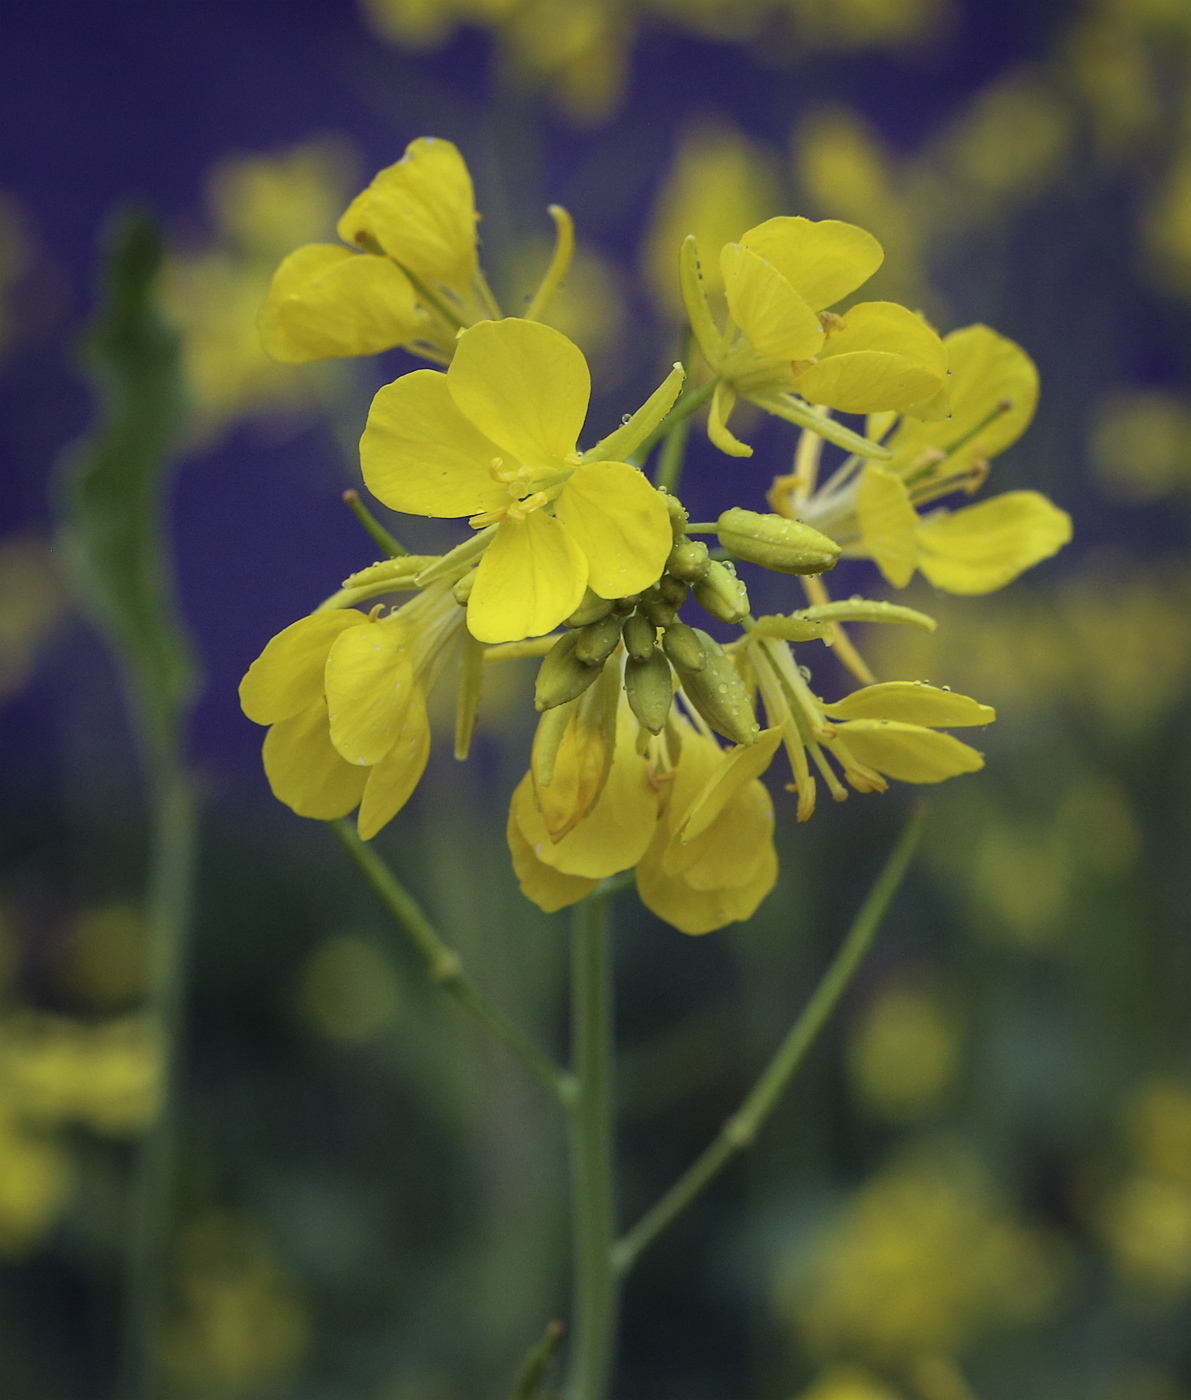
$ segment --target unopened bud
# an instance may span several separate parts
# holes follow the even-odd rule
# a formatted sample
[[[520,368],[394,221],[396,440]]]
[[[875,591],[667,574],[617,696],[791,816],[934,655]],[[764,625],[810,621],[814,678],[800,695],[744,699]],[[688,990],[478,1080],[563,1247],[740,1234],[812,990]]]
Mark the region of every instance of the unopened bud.
[[[701,607],[721,621],[732,624],[739,623],[750,611],[749,599],[745,585],[736,574],[734,566],[729,562],[711,561],[704,577],[693,585],[694,597]]]
[[[689,518],[687,511],[676,498],[663,490],[660,493],[670,515],[673,538],[676,544],[685,537],[686,529]]]
[[[693,629],[701,643],[705,659],[703,668],[696,671],[685,671],[675,663],[686,694],[695,708],[713,729],[737,744],[750,745],[756,741],[760,728],[746,686],[732,661],[714,639],[699,629]]]
[[[840,546],[824,534],[800,522],[774,514],[762,514],[735,507],[723,513],[717,523],[717,533],[722,545],[732,555],[775,571],[791,574],[815,574],[833,569],[840,556]]]
[[[619,642],[624,619],[613,612],[609,615],[578,630],[574,656],[588,666],[600,667],[612,653]]]
[[[588,588],[576,610],[564,622],[564,627],[579,628],[606,617],[613,610],[613,602],[600,597]]]
[[[681,675],[701,671],[706,663],[706,657],[701,639],[707,635],[681,622],[675,621],[666,628],[663,638],[663,645],[666,655]]]
[[[645,659],[638,660],[630,656],[625,664],[625,692],[631,710],[643,728],[654,734],[659,734],[667,722],[673,695],[673,685],[670,665],[662,651],[653,645]]]
[[[642,593],[638,606],[639,611],[643,613],[655,627],[667,627],[673,622],[678,610],[678,604],[666,602],[662,597],[660,587],[655,584]]]
[[[673,546],[667,561],[666,572],[672,577],[694,584],[705,576],[709,563],[707,546],[700,541],[685,539]]]
[[[470,597],[475,581],[477,573],[477,569],[472,569],[461,577],[453,586],[452,591],[456,602],[462,606],[466,605]]]
[[[663,602],[677,610],[687,599],[689,592],[689,585],[679,579],[667,576],[663,576],[658,582],[657,586],[660,597]]]
[[[574,655],[580,632],[572,631],[563,635],[545,655],[537,677],[535,688],[535,704],[538,711],[544,711],[566,703],[582,694],[601,674],[601,667],[585,664]]]
[[[631,657],[639,661],[645,660],[653,649],[656,641],[656,629],[653,623],[640,612],[634,612],[624,623],[623,637],[627,651]]]

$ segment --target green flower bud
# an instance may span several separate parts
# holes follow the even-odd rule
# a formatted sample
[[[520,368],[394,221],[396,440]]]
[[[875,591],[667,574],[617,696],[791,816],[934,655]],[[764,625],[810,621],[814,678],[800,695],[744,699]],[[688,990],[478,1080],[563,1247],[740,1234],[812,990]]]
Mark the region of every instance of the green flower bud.
[[[694,597],[699,604],[714,617],[726,623],[734,624],[739,622],[751,611],[745,584],[737,577],[733,564],[711,561],[704,577],[693,585]]]
[[[840,546],[833,540],[803,523],[774,514],[761,514],[736,507],[722,513],[717,523],[717,533],[722,545],[732,555],[775,571],[792,574],[815,574],[833,569],[840,556]]]
[[[673,538],[675,543],[680,542],[685,536],[689,515],[678,499],[662,489],[660,493],[670,515]]]
[[[661,650],[653,645],[645,659],[638,660],[630,656],[625,664],[625,692],[632,712],[644,729],[654,734],[659,734],[667,722],[673,695],[673,686],[670,666]]]
[[[702,670],[707,662],[702,640],[707,635],[676,620],[666,628],[663,638],[663,645],[666,655],[681,675],[693,674]]]
[[[600,667],[612,653],[619,642],[624,619],[613,612],[609,615],[578,630],[574,656],[586,665]]]
[[[635,612],[625,621],[623,635],[625,645],[631,657],[639,661],[645,660],[653,650],[656,642],[656,627],[642,612]]]
[[[545,655],[537,677],[535,688],[535,706],[540,713],[580,696],[601,674],[602,666],[585,664],[575,656],[575,649],[581,634],[576,630],[563,635]]]
[[[641,595],[638,608],[655,627],[665,628],[674,621],[679,605],[665,601],[661,595],[661,591],[658,585],[653,585]]]
[[[694,584],[705,576],[709,563],[707,546],[700,541],[684,539],[673,547],[666,563],[666,572],[674,578]]]
[[[694,707],[713,729],[738,745],[750,745],[756,741],[760,729],[747,688],[732,661],[714,639],[699,629],[692,629],[701,643],[706,663],[700,670],[686,671],[676,662],[675,667],[682,681],[684,691]]]
[[[626,616],[632,613],[640,600],[641,594],[635,594],[616,599],[613,603],[613,609],[622,616]]]
[[[665,603],[672,606],[677,610],[686,600],[689,593],[689,588],[688,584],[676,578],[664,576],[658,582],[657,586],[661,600]]]
[[[575,628],[582,627],[606,617],[613,610],[613,602],[600,597],[588,588],[577,609],[564,622],[564,626]]]

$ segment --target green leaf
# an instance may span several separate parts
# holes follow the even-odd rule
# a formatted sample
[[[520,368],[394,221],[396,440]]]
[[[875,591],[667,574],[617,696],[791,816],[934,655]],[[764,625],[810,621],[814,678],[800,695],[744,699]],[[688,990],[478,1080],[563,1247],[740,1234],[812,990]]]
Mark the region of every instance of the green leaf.
[[[81,344],[81,362],[96,396],[95,420],[83,438],[66,450],[61,470],[59,501],[62,540],[80,599],[115,652],[123,670],[150,765],[159,773],[178,758],[182,722],[196,692],[196,667],[175,600],[166,518],[169,501],[169,469],[177,452],[185,409],[179,339],[159,314],[152,294],[162,259],[162,237],[154,219],[142,211],[126,211],[115,221],[104,252],[97,312]]]

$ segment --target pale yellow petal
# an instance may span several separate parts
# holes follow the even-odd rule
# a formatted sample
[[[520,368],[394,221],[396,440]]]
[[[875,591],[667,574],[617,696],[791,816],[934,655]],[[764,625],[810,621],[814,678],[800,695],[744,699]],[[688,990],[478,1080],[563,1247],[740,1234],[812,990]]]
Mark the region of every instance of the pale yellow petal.
[[[320,699],[314,705],[272,726],[266,735],[262,751],[266,775],[275,796],[301,816],[329,820],[344,816],[359,803],[365,787],[368,771],[347,763],[330,743],[326,702]]]
[[[366,487],[389,508],[407,513],[439,517],[459,517],[496,509],[511,503],[507,487],[494,479],[490,467],[501,451],[463,416],[451,396],[444,373],[418,369],[381,388],[374,397],[360,444],[361,467]]]
[[[959,594],[982,594],[1001,588],[1027,569],[1054,554],[1073,537],[1070,516],[1036,491],[1013,491],[951,513],[940,513],[922,522],[916,534],[920,551],[918,565],[932,585]]]
[[[779,269],[812,309],[817,311],[831,306],[858,287],[876,272],[885,258],[881,246],[871,234],[857,226],[834,220],[812,221],[802,217],[778,216],[750,229],[741,240],[742,245],[753,250]]]
[[[837,726],[838,734],[857,761],[895,780],[923,784],[936,783],[960,774],[977,771],[984,766],[983,756],[979,752],[950,735],[915,725],[892,721],[863,719],[845,722]]]
[[[423,279],[450,284],[465,282],[476,263],[476,218],[471,178],[459,151],[450,141],[427,137],[410,142],[401,160],[378,173],[366,192],[354,201],[340,221],[338,232],[345,241],[355,243],[363,232],[378,241],[388,254]]]
[[[685,933],[693,935],[707,933],[733,922],[749,919],[760,903],[772,889],[777,877],[778,861],[771,841],[766,844],[756,873],[748,884],[728,889],[698,890],[692,888],[682,876],[667,876],[662,866],[661,855],[668,838],[663,827],[646,855],[637,866],[637,887],[642,902],[657,916]]]
[[[767,770],[781,742],[782,730],[777,726],[762,731],[754,744],[735,747],[724,754],[701,789],[694,796],[684,814],[677,833],[683,843],[689,843],[704,832],[719,816],[727,805],[745,785]]]
[[[760,355],[779,360],[807,359],[818,353],[824,339],[823,329],[816,314],[778,269],[753,250],[737,244],[727,244],[721,251],[721,267],[727,301],[733,318]]]
[[[672,545],[671,521],[664,500],[641,471],[625,463],[610,461],[580,465],[566,484],[555,505],[556,513],[588,560],[588,586],[602,598],[618,598],[639,592],[659,579]]]
[[[980,323],[951,333],[944,340],[950,364],[950,419],[935,424],[904,420],[890,440],[896,467],[907,465],[927,447],[945,451],[959,442],[952,459],[960,468],[981,459],[989,460],[1015,442],[1032,420],[1038,397],[1038,373],[1031,359],[1019,345]],[[1004,412],[996,412],[1000,404],[1008,405]]]
[[[584,595],[588,573],[587,558],[564,525],[541,509],[519,522],[505,518],[480,562],[468,604],[467,625],[474,638],[490,644],[547,634],[575,610]]]
[[[896,587],[906,587],[918,562],[918,517],[911,504],[908,491],[900,478],[884,468],[868,465],[864,469],[857,495],[857,509],[863,542],[886,579]]]
[[[938,386],[938,378],[905,356],[889,352],[866,350],[836,355],[796,369],[794,381],[798,393],[809,402],[819,403],[843,412],[860,414],[886,409],[906,409],[933,394]]]
[[[726,426],[736,402],[736,392],[727,381],[721,380],[716,383],[709,409],[708,426],[708,438],[717,448],[728,455],[738,457],[749,457],[753,455],[753,448],[737,439]]]
[[[424,694],[420,687],[415,687],[410,703],[406,706],[401,728],[387,753],[371,768],[361,801],[357,821],[360,839],[369,840],[389,822],[410,798],[424,772],[430,751],[431,739]]]
[[[271,639],[259,657],[253,662],[240,685],[239,696],[242,709],[247,717],[257,724],[274,724],[306,709],[324,698],[324,670],[331,645],[342,631],[366,622],[365,615],[352,609],[327,609],[297,620]]]
[[[342,632],[332,646],[326,663],[325,680],[332,744],[348,762],[367,768],[375,764],[389,752],[401,734],[414,692],[412,653],[406,628],[392,622],[367,623]]]
[[[773,846],[774,812],[771,796],[763,783],[754,779],[739,790],[712,824],[683,848],[678,871],[692,889],[703,891],[751,886]],[[668,874],[672,866],[667,860],[666,867]]]
[[[496,322],[482,322],[461,334],[447,376],[450,392],[461,412],[514,463],[524,463],[541,473],[560,470],[575,451],[590,397],[590,374],[581,350],[559,332],[541,323],[512,318]]]
[[[258,318],[263,348],[272,358],[287,363],[304,363],[321,359],[375,354],[417,337],[422,325],[413,287],[398,267],[387,258],[352,251],[335,245],[308,245],[289,255],[278,268]]]
[[[833,719],[893,719],[919,725],[946,728],[985,725],[996,720],[995,709],[963,695],[920,682],[895,681],[870,685],[855,691],[840,701],[822,706],[825,713]]]
[[[552,913],[577,902],[597,887],[599,880],[564,874],[538,860],[510,809],[507,825],[507,837],[514,870],[524,895],[547,913]],[[523,788],[530,780],[527,774],[522,783]]]

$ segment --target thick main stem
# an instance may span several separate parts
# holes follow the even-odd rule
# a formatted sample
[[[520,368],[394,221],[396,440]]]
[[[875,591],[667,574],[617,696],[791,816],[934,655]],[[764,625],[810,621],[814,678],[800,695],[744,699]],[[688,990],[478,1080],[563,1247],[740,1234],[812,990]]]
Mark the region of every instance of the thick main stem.
[[[573,1254],[572,1336],[567,1400],[605,1400],[612,1367],[616,1340],[618,1285],[610,1258],[615,1229],[613,1138],[613,1004],[607,893],[601,892],[579,903],[574,909],[572,959],[572,1068],[579,1087],[570,1118]]]

